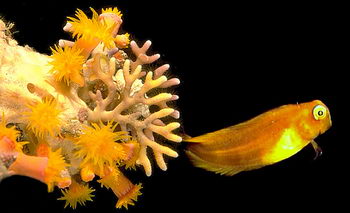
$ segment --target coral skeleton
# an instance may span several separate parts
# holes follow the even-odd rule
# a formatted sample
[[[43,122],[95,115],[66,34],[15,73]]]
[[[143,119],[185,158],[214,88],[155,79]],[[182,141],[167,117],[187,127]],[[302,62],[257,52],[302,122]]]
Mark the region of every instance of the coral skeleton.
[[[69,17],[63,30],[72,34],[72,40],[61,40],[51,48],[53,54],[49,56],[36,52],[28,46],[19,46],[11,36],[10,28],[14,25],[0,22],[0,112],[3,113],[0,123],[0,180],[11,175],[25,175],[47,184],[49,192],[56,187],[61,188],[63,195],[60,199],[66,202],[65,207],[69,206],[75,209],[78,204],[83,205],[94,197],[92,188],[87,183],[96,179],[103,186],[113,191],[119,200],[115,207],[119,208],[134,204],[140,194],[141,184],[134,184],[122,173],[128,169],[141,165],[148,177],[152,174],[150,149],[159,168],[163,170],[167,169],[165,156],[178,157],[177,152],[164,141],[181,142],[182,138],[174,132],[181,125],[177,121],[180,112],[173,108],[178,96],[168,92],[168,88],[181,84],[178,78],[169,78],[164,74],[171,68],[167,63],[155,69],[153,63],[160,58],[160,54],[148,54],[152,42],[148,41],[139,46],[135,41],[130,41],[129,33],[119,34],[122,21],[122,13],[116,8],[103,8],[100,14],[91,8],[92,18],[83,11],[78,9],[74,17]]]

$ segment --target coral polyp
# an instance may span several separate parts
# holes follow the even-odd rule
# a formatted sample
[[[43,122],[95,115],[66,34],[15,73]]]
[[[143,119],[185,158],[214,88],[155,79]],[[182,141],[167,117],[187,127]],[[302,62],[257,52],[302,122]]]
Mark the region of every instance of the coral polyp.
[[[60,116],[62,109],[59,109],[55,100],[51,99],[45,99],[41,101],[36,103],[30,103],[26,106],[29,108],[29,111],[24,113],[24,118],[27,123],[27,128],[31,130],[36,136],[43,138],[47,134],[53,136],[60,131],[60,126],[62,126],[62,122]]]
[[[52,52],[50,56],[38,53],[28,47],[19,46],[9,33],[10,25],[0,22],[0,111],[3,115],[0,124],[0,179],[13,175],[22,175],[34,178],[48,185],[48,191],[53,191],[55,187],[61,188],[63,195],[60,199],[66,201],[65,207],[69,206],[75,209],[79,205],[85,205],[86,201],[91,201],[94,196],[88,182],[96,180],[103,186],[113,191],[118,199],[116,208],[132,206],[141,193],[141,184],[134,184],[122,173],[127,169],[141,166],[149,177],[152,173],[152,168],[149,150],[152,150],[155,162],[162,171],[167,169],[165,156],[178,157],[177,152],[162,141],[182,142],[182,138],[173,131],[181,126],[178,122],[179,112],[172,107],[179,96],[168,93],[168,88],[178,85],[180,81],[176,78],[168,78],[165,73],[169,70],[170,66],[166,64],[154,69],[153,63],[159,59],[160,54],[147,54],[152,42],[148,41],[139,46],[135,41],[130,41],[130,33],[121,33],[122,13],[116,8],[103,8],[100,14],[91,7],[91,17],[78,8],[74,17],[69,17],[63,30],[71,34],[73,40],[61,40],[51,48]]]
[[[115,130],[117,124],[113,125],[113,127],[111,123],[106,124],[108,125],[92,123],[92,127],[87,126],[83,131],[83,132],[78,138],[76,144],[79,149],[76,153],[77,156],[83,159],[81,166],[83,168],[87,166],[102,174],[105,166],[113,166],[117,162],[119,162],[125,159],[126,154],[124,151],[122,143],[116,143],[116,141],[122,142],[121,140],[130,138],[126,132],[118,131],[117,133]]]
[[[70,47],[66,46],[62,48],[62,47],[56,45],[54,48],[51,48],[53,54],[51,55],[52,61],[49,63],[52,65],[52,69],[50,70],[53,74],[53,78],[57,81],[62,81],[68,85],[70,82],[74,82],[80,85],[80,86],[84,86],[84,80],[81,72],[85,61],[83,56],[81,54],[82,50],[79,49],[75,46]]]
[[[69,206],[74,209],[76,209],[77,205],[77,204],[84,205],[86,201],[92,201],[92,197],[94,197],[95,196],[91,193],[95,191],[87,185],[89,184],[81,184],[74,182],[70,185],[69,189],[63,189],[62,192],[63,196],[58,200],[66,200],[65,207]]]

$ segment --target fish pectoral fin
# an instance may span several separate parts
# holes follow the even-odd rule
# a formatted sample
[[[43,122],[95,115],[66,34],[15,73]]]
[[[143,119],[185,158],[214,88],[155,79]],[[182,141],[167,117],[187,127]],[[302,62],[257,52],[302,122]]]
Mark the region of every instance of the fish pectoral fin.
[[[208,171],[214,172],[218,174],[229,176],[232,176],[240,172],[245,170],[245,168],[234,166],[219,165],[214,163],[209,162],[201,158],[195,154],[190,151],[186,151],[186,153],[193,164],[195,166],[204,169]]]
[[[323,154],[323,152],[320,146],[313,140],[310,142],[313,147],[315,151],[315,155],[314,160],[315,160]]]

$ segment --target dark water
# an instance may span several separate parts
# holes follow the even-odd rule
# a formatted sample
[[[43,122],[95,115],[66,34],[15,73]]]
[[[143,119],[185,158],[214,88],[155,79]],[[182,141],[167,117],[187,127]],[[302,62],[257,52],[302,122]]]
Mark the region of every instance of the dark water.
[[[169,211],[201,211],[230,212],[264,210],[283,212],[290,210],[322,210],[330,206],[333,212],[344,207],[349,186],[348,179],[348,139],[344,132],[350,114],[346,104],[349,89],[346,75],[349,70],[345,53],[348,49],[348,39],[345,35],[344,13],[341,5],[305,4],[276,4],[252,3],[228,5],[226,1],[219,0],[206,3],[191,3],[182,0],[166,2],[128,0],[110,1],[48,1],[44,3],[34,3],[30,1],[18,1],[1,4],[0,14],[10,21],[15,22],[17,32],[14,36],[21,45],[27,44],[40,52],[49,54],[49,48],[61,38],[70,38],[60,29],[64,26],[66,16],[73,16],[76,7],[87,11],[90,6],[96,9],[106,6],[117,6],[123,13],[123,30],[128,32],[139,41],[153,40],[153,51],[162,54],[162,62],[171,64],[172,74],[179,77],[183,83],[175,91],[180,97],[178,107],[181,112],[181,120],[185,133],[196,136],[241,122],[272,108],[285,104],[320,99],[328,106],[332,114],[333,126],[330,130],[316,140],[323,149],[324,155],[313,162],[314,153],[311,147],[307,147],[291,158],[272,166],[230,177],[220,176],[192,167],[183,152],[185,144],[180,145],[176,148],[181,156],[176,159],[168,159],[168,172],[163,172],[155,167],[152,177],[148,178],[140,171],[126,173],[131,180],[144,183],[143,194],[134,207],[130,207],[128,212]],[[3,181],[0,185],[0,212],[73,212],[71,209],[63,210],[64,203],[55,199],[60,195],[59,190],[48,194],[44,185],[31,179],[23,177],[12,177]],[[103,189],[96,192],[95,202],[79,208],[74,212],[125,212],[114,208],[116,200],[112,192]]]

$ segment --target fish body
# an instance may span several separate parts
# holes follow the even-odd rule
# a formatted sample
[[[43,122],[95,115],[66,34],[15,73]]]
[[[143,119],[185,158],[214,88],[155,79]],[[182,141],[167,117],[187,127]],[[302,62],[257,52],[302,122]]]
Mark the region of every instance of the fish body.
[[[264,166],[273,164],[290,157],[298,152],[311,142],[316,148],[317,144],[313,141],[318,135],[323,133],[331,127],[331,118],[328,108],[320,100],[315,100],[307,103],[286,105],[273,109],[245,122],[226,128],[199,136],[184,140],[189,142],[186,152],[189,157],[195,166],[211,171],[225,175],[233,175],[242,171],[246,171],[260,168]]]

